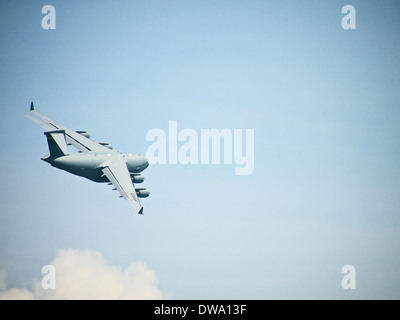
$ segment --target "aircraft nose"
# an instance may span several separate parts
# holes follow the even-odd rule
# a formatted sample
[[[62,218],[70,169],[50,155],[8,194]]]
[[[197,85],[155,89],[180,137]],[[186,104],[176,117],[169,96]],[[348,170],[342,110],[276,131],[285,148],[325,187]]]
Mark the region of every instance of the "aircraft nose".
[[[146,157],[142,156],[142,164],[143,162],[142,166],[143,170],[147,168],[149,165],[149,163]]]

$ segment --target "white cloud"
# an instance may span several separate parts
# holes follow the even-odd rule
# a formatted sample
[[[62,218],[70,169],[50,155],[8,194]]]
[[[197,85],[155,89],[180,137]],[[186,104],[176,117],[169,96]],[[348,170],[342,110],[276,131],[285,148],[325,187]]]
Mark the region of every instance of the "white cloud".
[[[25,289],[6,289],[4,272],[0,274],[0,299],[114,299],[163,299],[163,294],[157,286],[158,282],[155,272],[147,267],[145,263],[141,262],[136,262],[132,263],[125,268],[116,267],[108,263],[100,252],[89,250],[61,249],[58,253],[55,258],[50,264],[55,268],[56,289],[42,289],[42,280],[34,280],[33,285],[32,292]]]
[[[33,300],[34,298],[33,293],[26,289],[14,288],[13,288],[11,289],[5,290],[0,292],[0,300]]]
[[[29,300],[34,299],[33,294],[29,291],[25,289],[23,289],[15,288],[6,290],[6,278],[7,272],[4,270],[0,270],[0,300]]]

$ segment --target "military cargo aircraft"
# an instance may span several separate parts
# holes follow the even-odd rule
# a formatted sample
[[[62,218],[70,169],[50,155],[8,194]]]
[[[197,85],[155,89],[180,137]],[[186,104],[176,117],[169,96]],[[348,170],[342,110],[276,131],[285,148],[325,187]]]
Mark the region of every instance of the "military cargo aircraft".
[[[109,143],[99,143],[90,139],[90,134],[86,131],[74,131],[46,117],[35,110],[33,102],[31,102],[30,112],[39,118],[39,119],[27,114],[26,116],[44,129],[48,144],[50,155],[40,158],[54,167],[96,182],[104,182],[114,186],[114,190],[118,190],[121,196],[130,202],[138,214],[143,214],[143,209],[138,198],[148,197],[150,193],[146,188],[136,188],[134,183],[142,183],[145,179],[140,173],[150,165],[144,156],[136,154],[125,154],[115,151]],[[69,147],[71,145],[78,150],[72,153]]]

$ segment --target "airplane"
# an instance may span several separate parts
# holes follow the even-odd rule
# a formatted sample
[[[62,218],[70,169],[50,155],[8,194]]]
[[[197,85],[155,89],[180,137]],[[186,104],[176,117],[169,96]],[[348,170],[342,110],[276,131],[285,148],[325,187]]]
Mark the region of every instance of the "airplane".
[[[92,181],[107,183],[114,186],[114,190],[118,190],[121,198],[122,197],[129,201],[138,214],[143,214],[143,209],[138,198],[148,197],[151,193],[145,188],[136,188],[133,183],[142,183],[145,177],[139,174],[150,165],[144,156],[136,154],[125,154],[115,151],[111,145],[107,143],[99,143],[90,139],[90,134],[86,131],[74,131],[52,120],[36,111],[32,101],[29,111],[40,119],[38,119],[28,114],[26,116],[45,130],[44,135],[46,134],[50,155],[40,158],[44,161],[59,169],[61,169],[78,176],[84,177]],[[78,150],[75,152],[71,152],[69,146],[73,146]]]

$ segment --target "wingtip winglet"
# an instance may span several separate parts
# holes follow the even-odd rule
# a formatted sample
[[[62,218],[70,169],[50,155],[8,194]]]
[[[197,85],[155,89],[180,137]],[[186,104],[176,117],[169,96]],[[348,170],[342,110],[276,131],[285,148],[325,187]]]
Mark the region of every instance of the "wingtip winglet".
[[[138,213],[139,214],[143,215],[143,208],[142,206]]]
[[[34,107],[33,101],[31,101],[30,110],[31,111],[35,110]]]

